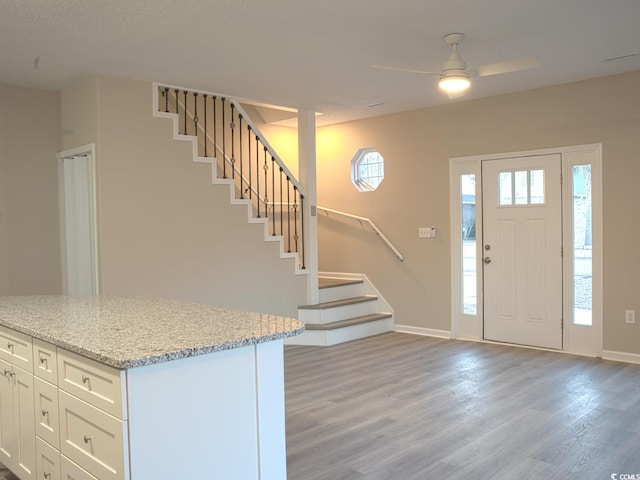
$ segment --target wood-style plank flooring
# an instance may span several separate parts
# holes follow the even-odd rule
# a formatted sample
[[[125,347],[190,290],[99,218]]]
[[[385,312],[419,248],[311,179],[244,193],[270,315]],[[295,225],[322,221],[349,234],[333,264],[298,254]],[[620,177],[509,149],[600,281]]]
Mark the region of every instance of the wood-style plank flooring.
[[[331,347],[285,346],[288,480],[360,480],[468,479],[479,480],[552,479],[609,480],[613,473],[640,474],[640,366],[515,347],[446,340],[395,333],[391,333]]]

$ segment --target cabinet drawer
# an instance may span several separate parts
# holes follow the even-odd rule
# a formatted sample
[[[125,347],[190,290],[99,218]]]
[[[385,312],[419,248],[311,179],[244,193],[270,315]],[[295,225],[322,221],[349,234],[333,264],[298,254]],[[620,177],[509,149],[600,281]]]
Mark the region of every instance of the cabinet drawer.
[[[36,437],[36,478],[39,480],[60,480],[60,455],[59,451],[40,438]]]
[[[59,391],[60,420],[61,430],[61,453],[101,480],[124,480],[128,478],[128,455],[126,462],[124,452],[128,448],[126,431],[127,423],[114,417],[63,391]]]
[[[37,338],[33,338],[33,370],[35,375],[46,380],[52,384],[57,385],[58,381],[57,376],[57,361],[56,348],[55,346]]]
[[[32,341],[31,337],[22,333],[0,326],[0,358],[1,358],[29,372],[33,373],[33,366]]]
[[[34,381],[35,403],[35,409],[34,414],[36,422],[36,435],[40,437],[54,447],[59,449],[59,431],[58,390],[55,386],[35,376]]]
[[[61,480],[98,480],[97,478],[86,471],[67,458],[63,455],[60,456],[61,460]]]
[[[125,371],[113,368],[63,349],[58,349],[58,384],[60,388],[122,420],[126,420],[126,402],[124,401],[123,382]]]

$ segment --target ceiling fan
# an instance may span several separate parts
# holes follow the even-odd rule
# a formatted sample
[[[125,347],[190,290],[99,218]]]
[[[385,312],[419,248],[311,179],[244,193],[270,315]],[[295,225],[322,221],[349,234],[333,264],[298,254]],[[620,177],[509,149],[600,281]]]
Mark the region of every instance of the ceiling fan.
[[[459,98],[470,86],[472,77],[481,76],[487,76],[508,73],[533,68],[539,65],[539,61],[534,58],[524,58],[485,65],[471,69],[467,69],[467,65],[458,52],[458,47],[465,38],[465,34],[461,33],[451,33],[444,36],[445,42],[452,47],[452,51],[448,59],[444,64],[440,72],[433,72],[397,67],[381,65],[371,65],[372,68],[402,72],[432,75],[437,75],[440,77],[438,86],[447,93],[450,99]]]

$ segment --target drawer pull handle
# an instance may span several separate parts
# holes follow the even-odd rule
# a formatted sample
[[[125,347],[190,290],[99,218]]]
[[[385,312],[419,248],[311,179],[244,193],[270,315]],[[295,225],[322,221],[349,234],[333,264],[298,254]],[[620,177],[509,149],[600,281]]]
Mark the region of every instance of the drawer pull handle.
[[[51,477],[51,473],[49,473],[45,472],[43,475],[44,480],[50,479]]]
[[[46,410],[43,409],[42,408],[41,413],[43,417],[47,416],[49,412]]]
[[[83,439],[84,439],[84,443],[87,444],[91,441],[92,441],[94,437],[93,436],[89,436],[85,435]]]
[[[15,376],[15,372],[9,371],[11,370],[4,370],[4,374],[5,378],[7,376],[11,377]]]
[[[10,350],[13,350],[14,344],[12,342],[8,342],[7,344],[7,348]]]
[[[40,359],[40,364],[47,368],[47,362],[48,364],[47,358],[41,356]]]
[[[82,375],[82,382],[84,383],[88,383],[90,379],[88,376],[84,375]]]

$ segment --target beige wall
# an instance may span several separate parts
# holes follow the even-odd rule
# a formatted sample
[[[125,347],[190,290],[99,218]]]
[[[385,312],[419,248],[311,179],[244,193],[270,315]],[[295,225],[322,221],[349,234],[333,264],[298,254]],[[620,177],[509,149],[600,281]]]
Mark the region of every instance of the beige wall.
[[[306,276],[295,276],[293,260],[280,260],[278,244],[264,242],[263,225],[248,224],[246,206],[230,206],[228,186],[212,185],[210,165],[193,163],[191,143],[173,140],[172,121],[152,117],[152,86],[146,83],[99,76],[97,80],[97,115],[98,135],[97,151],[99,206],[101,282],[103,293],[155,295],[290,316],[297,315],[297,306],[306,303]]]
[[[59,93],[4,85],[0,85],[0,294],[54,294],[62,292],[58,211],[57,154],[59,147]]]
[[[640,174],[640,72],[478,100],[456,102],[445,106],[358,121],[320,129],[318,135],[318,204],[371,218],[405,255],[405,263],[400,263],[375,235],[365,231],[357,224],[320,216],[320,270],[366,273],[395,308],[397,323],[427,329],[450,330],[449,158],[595,143],[603,143],[604,247],[604,349],[640,354],[640,324],[624,324],[624,309],[634,309],[640,314],[640,242],[640,222],[636,207],[640,204],[640,189],[635,185]],[[360,147],[375,147],[385,157],[385,179],[376,192],[358,193],[350,182],[350,159]],[[417,227],[438,226],[438,238],[429,240],[417,239]]]
[[[94,75],[87,75],[77,79],[61,91],[61,127],[62,149],[67,150],[98,142],[98,127],[97,122],[98,118],[97,105],[97,85],[98,77]]]

